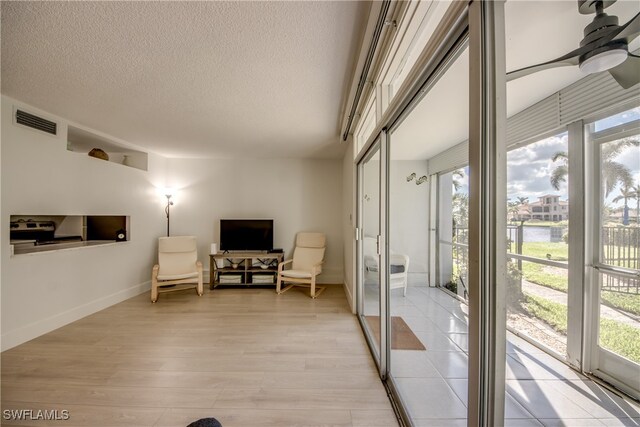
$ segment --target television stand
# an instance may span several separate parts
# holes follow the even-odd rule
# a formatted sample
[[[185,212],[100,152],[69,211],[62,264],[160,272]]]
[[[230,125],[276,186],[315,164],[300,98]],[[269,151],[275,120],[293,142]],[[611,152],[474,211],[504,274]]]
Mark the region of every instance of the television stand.
[[[284,253],[234,252],[229,253],[224,253],[210,254],[210,275],[209,286],[212,290],[219,285],[275,285],[277,277],[278,264],[284,260]]]

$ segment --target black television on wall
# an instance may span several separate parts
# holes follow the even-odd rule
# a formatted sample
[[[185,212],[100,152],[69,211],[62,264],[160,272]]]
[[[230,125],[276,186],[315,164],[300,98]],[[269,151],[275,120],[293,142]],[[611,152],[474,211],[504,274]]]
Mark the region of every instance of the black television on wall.
[[[269,251],[273,249],[273,219],[220,219],[220,250],[225,251]]]

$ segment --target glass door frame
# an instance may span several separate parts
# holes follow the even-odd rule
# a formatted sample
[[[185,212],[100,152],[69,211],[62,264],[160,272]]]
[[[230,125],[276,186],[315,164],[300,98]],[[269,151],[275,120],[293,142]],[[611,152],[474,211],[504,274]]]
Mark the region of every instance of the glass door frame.
[[[601,160],[600,149],[602,144],[640,133],[640,121],[635,121],[597,132],[591,132],[585,131],[585,143],[588,157],[585,163],[585,175],[593,177],[587,184],[591,189],[584,194],[592,196],[586,202],[590,207],[586,222],[587,236],[586,246],[588,265],[586,276],[589,285],[586,293],[584,341],[584,371],[589,372],[636,398],[640,398],[640,377],[636,378],[634,383],[630,384],[623,380],[629,380],[628,374],[638,370],[638,364],[628,360],[604,348],[599,346],[600,313],[601,299],[600,295],[602,275],[622,276],[640,278],[639,274],[635,271],[608,265],[601,262],[601,248],[602,202],[603,197],[600,176]],[[591,127],[595,120],[586,125]]]
[[[386,267],[388,250],[386,241],[388,202],[388,196],[387,191],[388,187],[387,134],[384,128],[357,164],[357,201],[356,250],[357,315],[382,380],[386,380],[388,373],[388,364],[390,353],[389,338],[390,316],[388,316],[389,310]],[[379,355],[375,351],[377,344],[367,327],[364,312],[364,252],[363,248],[364,232],[364,210],[362,206],[364,195],[364,166],[376,153],[380,153],[379,188],[379,221],[377,243],[379,289],[380,339]]]
[[[504,19],[504,2],[473,1],[469,2],[453,2],[417,64],[388,107],[381,115],[376,128],[356,158],[357,167],[358,227],[360,223],[361,172],[360,161],[385,129],[392,129],[415,105],[415,101],[427,92],[440,65],[462,38],[469,38],[470,142],[470,163],[471,177],[478,178],[470,204],[470,216],[477,228],[475,236],[470,236],[469,261],[478,267],[470,273],[470,283],[475,280],[476,291],[470,295],[469,344],[468,426],[489,426],[504,424],[506,333],[504,298],[504,280],[500,280],[505,270],[506,257],[501,249],[502,234],[495,231],[496,224],[506,223],[502,186],[506,181],[506,112],[505,97],[506,85]],[[362,323],[362,281],[360,264],[357,268],[357,305],[358,317],[370,347],[372,343]],[[383,379],[387,378],[389,349],[383,352],[384,358],[377,362]],[[384,195],[384,234],[387,229],[388,197]],[[361,264],[362,242],[358,239],[356,261]],[[391,381],[384,381],[394,399],[398,397]],[[382,324],[381,337],[388,337],[388,321]],[[385,168],[388,163],[385,139],[382,145]],[[381,306],[388,318],[388,297]],[[383,241],[384,253],[388,250],[386,237]],[[381,287],[386,288],[387,277],[383,277]],[[356,227],[356,237],[360,239],[360,228]],[[404,421],[411,426],[411,421],[403,416]],[[387,266],[385,258],[380,264]]]

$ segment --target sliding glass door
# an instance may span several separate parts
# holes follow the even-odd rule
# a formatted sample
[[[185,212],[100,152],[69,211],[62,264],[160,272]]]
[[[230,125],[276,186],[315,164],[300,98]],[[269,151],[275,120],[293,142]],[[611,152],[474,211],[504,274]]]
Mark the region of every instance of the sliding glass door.
[[[358,312],[360,319],[380,370],[381,376],[385,375],[384,367],[386,348],[386,326],[383,288],[384,268],[383,245],[384,192],[383,183],[383,151],[380,137],[373,145],[358,165],[358,226],[357,230],[358,248],[358,273],[360,286],[359,290],[360,294]]]
[[[469,53],[467,45],[463,42],[456,46],[442,64],[438,74],[404,117],[389,129],[389,191],[388,230],[389,272],[387,285],[390,311],[389,339],[390,343],[389,383],[398,395],[409,422],[413,425],[459,425],[467,422],[469,355],[469,321],[467,304],[463,299],[467,294],[467,282],[468,168],[457,168],[468,151],[468,115],[457,114],[470,108],[468,87]],[[458,147],[458,154],[437,157],[444,148]],[[436,284],[452,292],[446,294]],[[441,102],[446,93],[447,102]]]

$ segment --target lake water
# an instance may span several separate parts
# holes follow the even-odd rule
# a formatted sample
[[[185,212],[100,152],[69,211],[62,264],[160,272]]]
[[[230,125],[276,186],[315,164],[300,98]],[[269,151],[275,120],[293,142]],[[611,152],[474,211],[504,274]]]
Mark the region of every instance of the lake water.
[[[551,227],[535,226],[525,226],[523,232],[523,238],[524,242],[551,242]],[[516,233],[515,229],[510,229],[509,235],[514,238]],[[563,234],[566,230],[563,227]]]

